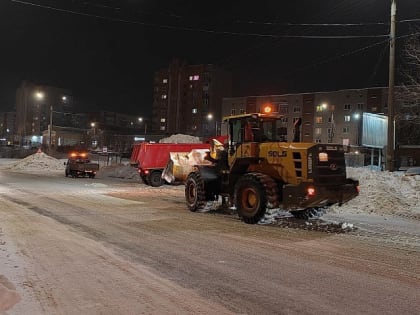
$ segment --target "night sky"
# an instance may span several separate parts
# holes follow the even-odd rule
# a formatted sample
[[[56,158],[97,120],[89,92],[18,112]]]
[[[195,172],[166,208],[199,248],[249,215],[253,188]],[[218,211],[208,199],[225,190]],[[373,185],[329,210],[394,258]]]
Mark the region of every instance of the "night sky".
[[[174,57],[184,59],[190,64],[206,63],[219,64],[234,73],[234,96],[306,92],[353,88],[362,88],[387,85],[389,49],[384,35],[389,33],[390,8],[391,0],[253,1],[230,1],[86,0],[0,0],[0,7],[0,111],[13,110],[16,89],[24,79],[37,83],[71,89],[78,100],[83,100],[84,107],[75,110],[109,110],[137,115],[147,115],[151,113],[154,71],[167,66]],[[420,0],[398,0],[398,21],[420,19]],[[419,21],[397,23],[397,36],[413,33],[413,27],[420,26]],[[400,63],[401,39],[397,45],[397,68]],[[337,36],[342,38],[317,38],[319,36]],[[371,36],[375,37],[343,38],[346,36]]]

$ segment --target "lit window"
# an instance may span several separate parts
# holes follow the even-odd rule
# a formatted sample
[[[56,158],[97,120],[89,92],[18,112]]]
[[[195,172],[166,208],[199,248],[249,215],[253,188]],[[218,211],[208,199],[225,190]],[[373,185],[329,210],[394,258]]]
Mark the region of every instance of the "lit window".
[[[346,122],[350,122],[351,118],[351,116],[349,115],[345,115],[344,118],[345,123]]]
[[[161,118],[160,121],[161,122],[163,123],[167,121],[166,120],[165,118]]]
[[[166,84],[167,82],[168,84],[168,79],[164,78],[162,81],[162,83]]]
[[[162,94],[161,98],[162,96],[162,99],[167,99],[167,95],[166,94]]]
[[[317,107],[316,105],[316,112],[322,112],[323,108],[322,105],[318,105]]]
[[[199,79],[199,75],[194,75],[193,78],[194,81],[198,81]]]
[[[192,111],[193,114],[196,114],[198,112],[197,108],[193,108]]]
[[[320,128],[315,128],[315,134],[317,135],[321,135],[322,133],[322,129]]]
[[[192,81],[193,80],[193,76],[189,76],[189,81]]]
[[[321,116],[317,116],[316,118],[315,116],[315,122],[319,124],[323,123],[321,122],[323,121]]]
[[[166,127],[164,126],[160,126],[160,130],[162,130],[162,131],[166,129]]]

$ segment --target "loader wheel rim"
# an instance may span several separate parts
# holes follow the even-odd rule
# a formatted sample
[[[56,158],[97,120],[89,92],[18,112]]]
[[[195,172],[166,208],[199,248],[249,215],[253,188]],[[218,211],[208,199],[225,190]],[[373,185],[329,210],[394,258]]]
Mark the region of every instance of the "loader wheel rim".
[[[193,204],[195,202],[197,194],[196,190],[195,185],[191,184],[189,184],[187,190],[188,203]]]
[[[259,203],[258,193],[257,192],[254,188],[249,187],[244,189],[243,190],[241,196],[241,202],[242,208],[245,214],[247,215],[251,215],[255,214],[258,209]]]

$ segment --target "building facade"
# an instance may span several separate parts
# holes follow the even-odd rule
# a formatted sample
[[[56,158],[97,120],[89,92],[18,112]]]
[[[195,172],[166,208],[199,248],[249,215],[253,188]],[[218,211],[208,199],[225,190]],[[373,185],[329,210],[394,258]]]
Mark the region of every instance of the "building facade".
[[[156,72],[154,78],[154,93],[152,119],[152,131],[156,133],[169,134],[182,133],[197,136],[205,137],[221,132],[218,130],[221,118],[222,98],[230,96],[232,92],[232,78],[230,73],[214,65],[207,64],[197,65],[190,65],[175,59],[170,65],[168,69],[163,69]]]
[[[1,112],[0,115],[0,145],[12,145],[14,141],[15,128],[16,122],[16,112]]]
[[[226,116],[246,113],[259,112],[265,104],[271,104],[276,112],[284,116],[279,129],[285,141],[292,141],[294,137],[294,122],[301,118],[301,133],[298,138],[303,142],[339,143],[355,147],[361,145],[361,120],[363,112],[378,113],[387,113],[387,88],[372,88],[370,89],[354,89],[324,92],[293,94],[277,95],[224,98],[222,104],[222,116]]]

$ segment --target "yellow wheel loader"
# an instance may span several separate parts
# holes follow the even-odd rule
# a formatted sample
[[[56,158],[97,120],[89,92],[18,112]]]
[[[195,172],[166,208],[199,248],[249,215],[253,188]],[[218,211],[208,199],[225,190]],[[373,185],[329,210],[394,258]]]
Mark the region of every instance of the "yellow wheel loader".
[[[282,116],[275,114],[271,114],[268,109],[265,113],[244,114],[223,118],[228,126],[228,140],[224,145],[215,140],[206,158],[213,163],[206,165],[195,165],[185,181],[185,194],[187,206],[192,211],[202,210],[208,201],[218,200],[220,196],[224,202],[235,206],[239,215],[245,223],[254,224],[264,217],[267,209],[274,208],[281,208],[289,211],[297,218],[306,219],[310,217],[320,208],[324,208],[336,203],[341,204],[357,196],[359,191],[359,184],[357,180],[347,178],[343,145],[337,144],[299,143],[300,121],[295,124],[294,142],[283,142],[284,135],[279,134]]]

